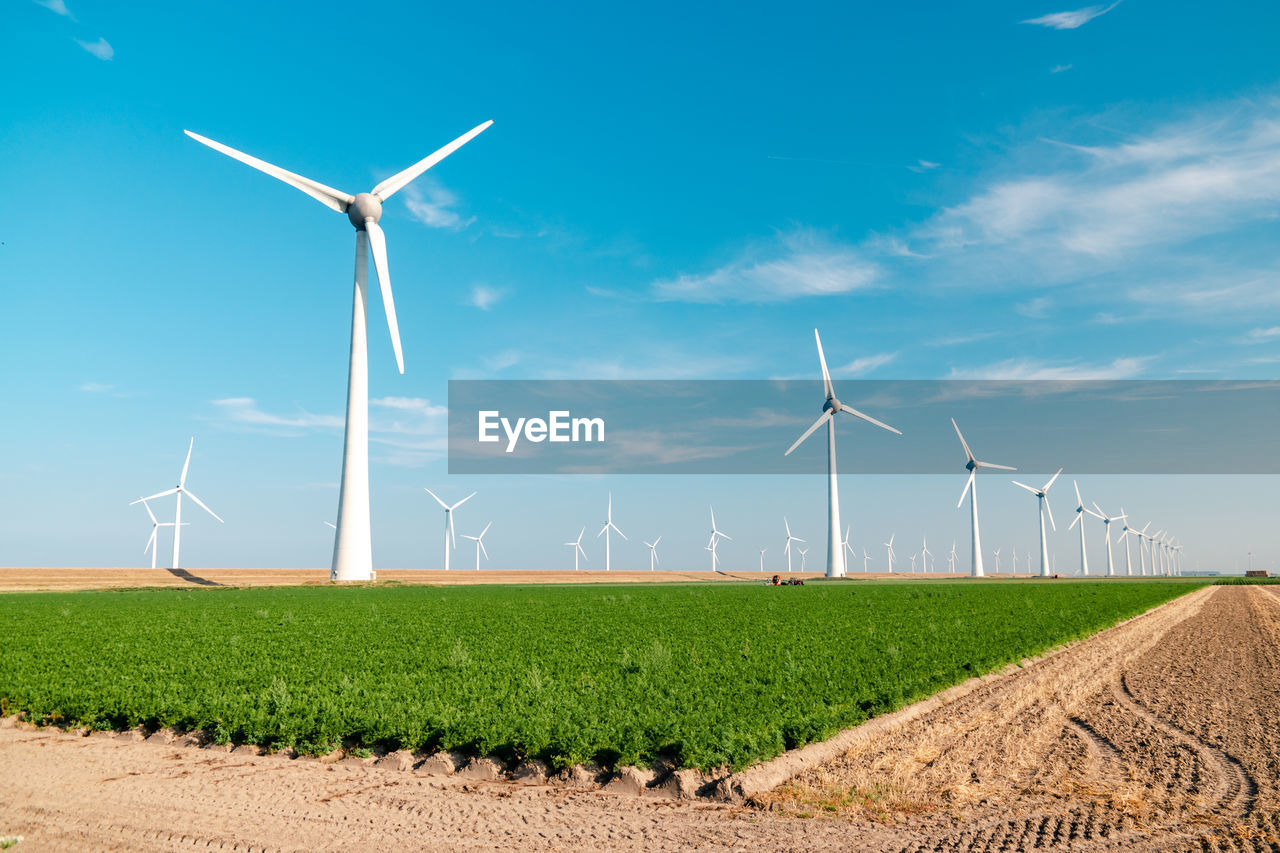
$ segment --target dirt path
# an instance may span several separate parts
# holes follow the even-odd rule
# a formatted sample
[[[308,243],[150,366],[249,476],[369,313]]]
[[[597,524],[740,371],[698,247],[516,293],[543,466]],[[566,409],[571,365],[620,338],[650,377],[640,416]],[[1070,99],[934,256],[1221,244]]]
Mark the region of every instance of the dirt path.
[[[8,725],[0,729],[0,835],[24,835],[16,851],[65,850],[662,850],[722,848],[740,850],[852,850],[1181,849],[1280,850],[1280,596],[1256,586],[1203,589],[1106,633],[980,685],[899,725],[870,729],[850,750],[748,806],[479,781],[344,762],[332,764],[135,741],[130,735],[93,737]]]

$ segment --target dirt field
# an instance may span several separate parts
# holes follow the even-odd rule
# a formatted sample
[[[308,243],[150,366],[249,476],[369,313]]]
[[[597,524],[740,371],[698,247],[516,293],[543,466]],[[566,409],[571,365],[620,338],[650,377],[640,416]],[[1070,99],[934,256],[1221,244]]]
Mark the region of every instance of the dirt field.
[[[329,570],[325,569],[210,569],[206,570],[67,568],[0,568],[0,592],[51,590],[72,590],[164,586],[284,586],[328,583]],[[687,572],[661,571],[480,571],[457,569],[451,571],[384,569],[377,572],[377,583],[459,585],[482,584],[649,583],[731,581],[760,581],[772,574],[753,571]],[[856,573],[848,575],[852,579],[960,577],[955,575],[896,573]],[[821,572],[795,572],[781,576],[808,579],[823,577]]]
[[[1116,628],[1004,675],[990,677],[842,735],[837,744],[817,745],[734,777],[748,804],[666,799],[654,791],[641,796],[435,775],[431,766],[394,770],[354,758],[335,763],[202,749],[133,734],[84,736],[5,723],[0,729],[0,835],[24,835],[15,851],[62,850],[679,850],[1017,850],[1021,849],[1280,850],[1280,595],[1265,587],[1205,588]],[[807,763],[813,766],[771,793],[764,788]]]

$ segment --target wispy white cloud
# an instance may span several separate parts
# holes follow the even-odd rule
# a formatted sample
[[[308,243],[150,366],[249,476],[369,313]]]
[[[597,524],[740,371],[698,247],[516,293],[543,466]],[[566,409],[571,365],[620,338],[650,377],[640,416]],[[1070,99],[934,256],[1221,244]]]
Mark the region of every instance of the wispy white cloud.
[[[1254,342],[1262,342],[1280,339],[1280,326],[1266,328],[1255,328],[1249,331],[1245,338]]]
[[[75,38],[76,43],[83,49],[95,57],[100,60],[107,61],[111,60],[114,56],[114,50],[105,38],[100,38],[95,42],[89,42]]]
[[[34,0],[35,3],[57,14],[68,18],[73,21],[77,20],[70,11],[63,0]]]
[[[1038,296],[1015,305],[1015,311],[1023,316],[1035,319],[1041,319],[1045,318],[1049,315],[1049,311],[1053,304],[1052,298],[1047,296]]]
[[[505,296],[505,290],[481,283],[472,286],[468,301],[471,305],[483,311],[488,311]]]
[[[918,173],[922,173],[939,168],[940,163],[919,159],[916,164],[906,166],[908,170]]]
[[[253,398],[245,397],[216,399],[212,403],[227,421],[236,424],[258,427],[280,427],[292,429],[323,428],[341,428],[344,422],[342,417],[334,415],[317,415],[303,410],[291,415],[279,415],[266,412],[260,409]]]
[[[1022,23],[1044,26],[1053,29],[1066,30],[1079,28],[1090,21],[1107,13],[1119,5],[1119,0],[1108,5],[1096,5],[1074,10],[1048,14],[1035,18],[1022,21]]]
[[[835,242],[823,233],[810,229],[798,229],[779,235],[774,241],[751,247],[734,260],[708,273],[683,275],[654,283],[653,294],[660,300],[710,303],[741,302],[761,303],[846,293],[871,287],[877,282],[877,266],[852,247]]]
[[[475,217],[464,218],[454,209],[459,201],[458,197],[428,174],[403,190],[406,207],[414,219],[430,227],[454,230],[463,230],[475,221]]]
[[[86,382],[76,387],[76,390],[91,394],[104,395],[122,399],[140,396],[138,392],[123,391],[112,384],[96,382]]]
[[[845,365],[836,367],[832,372],[835,376],[853,377],[865,375],[893,361],[897,356],[898,352],[886,352],[858,358]]]
[[[1057,74],[1072,70],[1073,64],[1068,63],[1066,64],[1060,64],[1053,66],[1050,70],[1050,74]]]
[[[977,367],[960,368],[952,367],[948,378],[957,379],[1005,380],[1112,380],[1132,378],[1141,375],[1153,357],[1118,357],[1108,364],[1091,364],[1075,363],[1055,364],[1032,358],[1022,358],[1008,359]]]

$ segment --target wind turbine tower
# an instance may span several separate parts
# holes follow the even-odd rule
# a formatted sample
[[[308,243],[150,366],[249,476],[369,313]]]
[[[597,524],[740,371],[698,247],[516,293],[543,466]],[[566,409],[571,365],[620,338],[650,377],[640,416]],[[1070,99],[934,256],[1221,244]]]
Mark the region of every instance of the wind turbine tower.
[[[346,214],[356,233],[354,290],[344,449],[331,577],[339,581],[373,580],[368,461],[368,380],[367,325],[368,255],[372,251],[393,350],[400,374],[405,370],[391,288],[384,232],[378,223],[383,213],[382,205],[398,191],[493,124],[489,121],[477,126],[419,162],[376,185],[371,191],[352,195],[285,170],[190,131],[184,131],[190,138],[298,189],[337,212]]]
[[[841,403],[835,395],[818,332],[815,328],[815,338],[823,379],[825,398],[821,415],[796,441],[783,455],[788,455],[793,451],[822,425],[827,425],[828,449],[828,545],[826,577],[843,577],[846,572],[844,556],[839,535],[840,520],[835,441],[835,415],[843,412],[899,435],[900,431]]]
[[[970,473],[957,506],[961,507],[967,493],[971,501],[971,524],[972,528],[971,577],[984,577],[979,525],[978,506],[976,492],[976,474],[978,469],[987,468],[1005,470],[1018,470],[1014,467],[979,461],[973,454],[953,417],[951,421],[968,459],[965,466]]]
[[[450,570],[450,552],[452,548],[456,548],[456,538],[452,512],[476,494],[474,491],[466,497],[452,505],[447,504],[428,488],[424,489],[431,495],[444,510],[444,557],[443,564],[446,571]]]

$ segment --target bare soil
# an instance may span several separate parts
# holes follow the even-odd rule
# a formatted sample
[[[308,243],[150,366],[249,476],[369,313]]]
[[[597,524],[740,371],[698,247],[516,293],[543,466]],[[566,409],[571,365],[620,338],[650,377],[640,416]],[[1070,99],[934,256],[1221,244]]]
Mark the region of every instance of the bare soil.
[[[1280,595],[1263,587],[1206,588],[1009,673],[986,678],[840,736],[840,749],[815,764],[789,755],[737,777],[746,803],[679,798],[678,786],[629,794],[562,783],[495,781],[483,761],[459,772],[395,755],[383,759],[298,759],[184,745],[165,734],[92,735],[0,722],[0,835],[24,835],[15,851],[60,850],[668,850],[701,849],[766,850],[1280,850]],[[772,790],[750,786],[789,767],[800,773]]]

